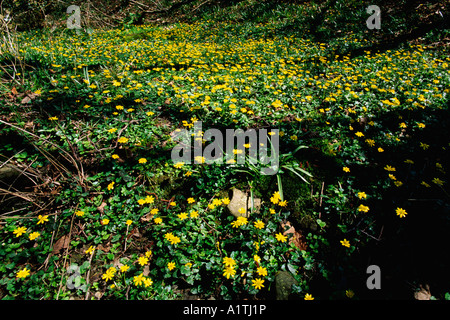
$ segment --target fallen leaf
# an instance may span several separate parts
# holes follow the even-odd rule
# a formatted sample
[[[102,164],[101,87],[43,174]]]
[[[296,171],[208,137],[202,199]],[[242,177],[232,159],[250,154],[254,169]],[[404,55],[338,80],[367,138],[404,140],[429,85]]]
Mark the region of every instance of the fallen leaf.
[[[296,231],[294,227],[291,225],[289,221],[285,223],[282,223],[281,225],[283,229],[289,228],[287,230],[282,233],[287,236],[292,233],[292,236],[287,238],[289,238],[289,244],[293,243],[295,246],[301,250],[306,250],[307,246],[305,240],[303,236],[300,232]]]
[[[418,300],[429,300],[431,299],[431,295],[430,290],[428,285],[426,283],[425,288],[421,285],[419,286],[420,288],[420,290],[415,292],[414,295],[415,299]]]
[[[102,202],[100,206],[97,207],[97,208],[103,215],[104,211],[104,207],[108,204],[106,202]]]
[[[59,239],[58,239],[53,247],[52,253],[54,254],[58,254],[60,251],[61,250],[68,248],[70,240],[70,238],[68,235],[64,235],[66,236],[63,236]]]
[[[141,217],[140,220],[143,222],[147,222],[151,220],[152,219],[154,215],[150,213],[147,213],[147,214]]]
[[[18,95],[18,92],[16,88],[14,86],[11,90],[11,93],[14,95]]]

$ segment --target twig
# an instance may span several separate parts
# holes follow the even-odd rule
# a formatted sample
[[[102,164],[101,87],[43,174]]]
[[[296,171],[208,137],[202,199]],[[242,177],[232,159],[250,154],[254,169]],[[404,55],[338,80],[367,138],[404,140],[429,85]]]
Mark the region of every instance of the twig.
[[[86,280],[86,291],[85,300],[88,300],[90,291],[89,290],[89,286],[88,288],[89,282],[89,280],[91,268],[90,269],[92,259],[94,255],[95,250],[93,253],[92,251],[89,261],[89,269],[87,273]]]
[[[71,237],[73,224],[75,213],[73,213],[72,216],[69,233],[68,236],[67,245],[64,258],[63,267],[64,268],[65,268],[69,250]],[[58,291],[56,298],[57,301],[62,287],[63,276],[61,276],[61,279]],[[77,208],[74,210],[76,211],[78,207],[77,205]]]
[[[322,182],[321,193],[320,191],[319,202],[319,220],[321,217],[321,211],[322,201],[324,186],[324,182]]]

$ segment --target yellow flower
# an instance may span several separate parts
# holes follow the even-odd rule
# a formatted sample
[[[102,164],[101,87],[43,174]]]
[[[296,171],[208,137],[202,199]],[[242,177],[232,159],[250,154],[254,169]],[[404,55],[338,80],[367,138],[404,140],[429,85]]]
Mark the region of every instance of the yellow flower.
[[[110,220],[106,218],[104,219],[102,219],[101,222],[102,225],[106,225],[109,224]]]
[[[350,242],[346,239],[344,239],[340,241],[341,245],[346,247],[349,248],[350,246]]]
[[[431,187],[429,184],[424,181],[422,181],[421,184],[422,185],[428,188]]]
[[[393,172],[396,171],[395,167],[392,167],[388,165],[387,165],[383,168],[387,171]]]
[[[167,266],[169,270],[170,271],[174,269],[176,265],[174,262],[169,262],[167,265]]]
[[[162,223],[162,219],[159,217],[158,217],[154,219],[155,224],[161,224]]]
[[[18,237],[25,233],[27,229],[26,227],[19,227],[15,229],[14,229],[13,233],[17,236],[15,237]]]
[[[174,167],[179,169],[180,168],[184,165],[184,162],[179,162],[175,164],[174,163]]]
[[[180,220],[183,220],[188,218],[188,217],[187,213],[183,212],[184,213],[181,213],[177,215]]]
[[[362,212],[366,212],[367,213],[369,211],[369,207],[361,204],[358,208],[358,211]]]
[[[146,250],[145,256],[149,258],[152,254],[152,252],[153,251],[149,250],[147,252]]]
[[[139,161],[140,164],[143,164],[147,162],[147,159],[145,158],[140,158]]]
[[[285,201],[281,201],[277,204],[282,207],[286,207],[287,205],[287,200],[283,200]]]
[[[117,105],[115,108],[118,110],[122,110],[125,108],[121,105]]]
[[[245,208],[242,207],[238,209],[238,212],[241,214],[246,214],[246,212]]]
[[[343,167],[343,171],[346,172],[350,172],[350,169],[347,167]]]
[[[221,199],[221,200],[224,205],[228,205],[230,203],[230,199],[228,197]]]
[[[359,131],[354,134],[359,137],[363,137],[365,135],[361,132]]]
[[[84,252],[87,254],[93,254],[93,253],[95,250],[96,249],[92,246],[91,246]]]
[[[120,268],[120,272],[124,273],[125,272],[129,270],[127,269],[131,268],[127,265],[122,265]]]
[[[276,239],[281,242],[285,242],[287,241],[287,237],[284,235],[280,233],[279,233],[277,234],[276,235]]]
[[[191,171],[187,171],[185,174],[185,176],[191,176],[192,174],[192,172]]]
[[[151,278],[144,277],[143,280],[145,288],[146,287],[151,286],[153,284],[153,280],[152,282]]]
[[[253,280],[252,281],[252,285],[254,288],[259,290],[260,289],[264,287],[263,283],[264,283],[265,280],[261,279],[262,278],[257,278]]]
[[[260,229],[264,228],[265,224],[260,220],[258,220],[255,222],[254,223],[255,228]]]
[[[191,197],[187,199],[188,204],[191,204],[195,202],[195,199]]]
[[[171,203],[170,201],[170,206],[176,206],[176,202],[172,201]]]
[[[138,258],[138,263],[142,266],[143,266],[148,263],[148,257],[142,256]]]
[[[234,259],[230,257],[224,257],[223,260],[223,264],[225,264],[225,266],[230,267],[234,267],[236,263]]]
[[[395,186],[399,187],[403,185],[403,182],[399,181],[394,181]]]
[[[407,214],[407,213],[404,209],[400,208],[397,208],[396,210],[396,214],[401,218],[405,217]]]
[[[58,119],[58,117],[54,116],[53,117],[49,117],[48,120],[53,121],[59,120]]]
[[[38,224],[43,224],[48,221],[49,221],[48,216],[49,215],[41,216],[43,215],[38,215],[38,220],[37,224],[40,225]]]
[[[395,175],[391,174],[388,175],[390,179],[395,180],[396,180],[396,179]]]
[[[102,279],[106,280],[104,281],[108,281],[110,280],[114,277],[115,273],[115,271],[110,271],[110,269],[108,269],[107,272],[106,272],[102,275]]]
[[[380,147],[376,150],[378,150],[378,152],[381,152],[379,153],[384,152],[384,149]]]
[[[197,218],[198,216],[198,211],[191,211],[190,213],[190,217],[193,218]]]
[[[254,255],[253,257],[255,262],[260,263],[261,259],[258,255]]]
[[[19,278],[25,278],[30,275],[30,269],[29,271],[26,267],[22,269],[17,272],[16,277]]]
[[[267,276],[268,272],[267,274],[267,269],[261,266],[257,268],[257,271],[258,275],[263,276]]]
[[[349,289],[345,291],[345,293],[347,297],[351,299],[354,295],[354,294],[353,290]]]
[[[314,297],[310,294],[305,294],[304,300],[314,300]]]
[[[109,133],[113,133],[117,131],[117,128],[112,128],[108,130]]]
[[[442,186],[444,183],[444,181],[443,181],[438,178],[433,178],[432,182],[440,186]]]
[[[112,154],[114,155],[110,156],[114,159],[118,159],[120,157],[116,154]]]
[[[134,276],[133,280],[136,286],[141,285],[143,282],[144,278],[143,274],[141,274],[137,276]]]
[[[129,219],[126,221],[126,225],[128,226],[131,225],[133,221]]]
[[[130,140],[129,139],[125,137],[122,137],[118,139],[118,142],[124,144],[122,143],[126,143]]]
[[[79,210],[75,212],[75,215],[79,217],[82,217],[84,214],[84,212]]]
[[[30,240],[34,240],[40,236],[40,233],[38,232],[34,232],[30,234],[29,237]]]
[[[115,182],[110,182],[112,183],[108,184],[107,188],[108,190],[112,190],[114,187]]]
[[[427,150],[429,147],[429,145],[425,143],[420,142],[420,146],[423,150]]]
[[[236,270],[231,267],[226,267],[224,270],[223,276],[224,276],[228,279],[231,277],[229,276],[234,277],[236,273]]]
[[[358,192],[357,195],[359,199],[365,199],[367,198],[367,194],[364,192]]]

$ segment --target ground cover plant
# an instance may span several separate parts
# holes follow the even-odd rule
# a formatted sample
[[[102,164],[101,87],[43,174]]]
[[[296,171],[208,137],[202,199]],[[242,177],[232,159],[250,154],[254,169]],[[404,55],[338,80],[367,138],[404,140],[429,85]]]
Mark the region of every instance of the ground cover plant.
[[[320,9],[322,3],[289,4],[285,10],[265,2],[268,11],[251,19],[253,1],[243,1],[227,9],[199,7],[202,17],[188,22],[136,25],[123,23],[116,28],[72,30],[65,28],[31,30],[15,34],[18,47],[12,50],[6,37],[2,45],[0,142],[2,212],[0,216],[0,298],[5,299],[182,299],[193,295],[202,299],[276,299],[276,278],[286,271],[293,279],[289,298],[318,299],[412,298],[419,286],[430,285],[434,299],[446,299],[449,287],[447,242],[449,222],[449,101],[450,83],[448,46],[435,44],[449,35],[447,28],[387,50],[374,46],[380,31],[369,32],[365,24],[367,4],[352,3],[345,8],[337,1],[326,24],[316,31],[305,13]],[[189,129],[194,139],[203,139],[203,132],[193,131],[196,121],[201,121],[204,129],[279,129],[280,170],[276,175],[264,176],[248,164],[187,164],[170,160],[176,130]],[[383,272],[383,290],[368,290],[366,268],[377,264]],[[238,215],[229,214],[238,189],[251,199],[251,205],[240,205]],[[346,13],[359,25],[355,31],[343,22]],[[292,23],[310,23],[309,28],[290,32]],[[250,147],[242,144],[233,151],[236,157]],[[338,35],[329,30],[342,25]]]

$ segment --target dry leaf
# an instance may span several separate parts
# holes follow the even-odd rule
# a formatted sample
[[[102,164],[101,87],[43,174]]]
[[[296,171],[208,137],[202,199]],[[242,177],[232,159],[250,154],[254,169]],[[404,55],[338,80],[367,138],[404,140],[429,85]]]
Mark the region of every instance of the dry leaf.
[[[104,212],[104,208],[107,204],[106,202],[102,202],[100,206],[96,208],[103,214]]]
[[[420,290],[415,292],[414,295],[415,299],[418,300],[429,300],[431,299],[431,295],[430,290],[428,285],[426,283],[425,288],[421,285],[419,286],[420,288]]]
[[[282,223],[281,225],[283,229],[288,228],[285,232],[282,233],[287,236],[288,236],[290,245],[292,243],[298,248],[301,250],[306,250],[307,248],[305,240],[301,233],[295,230],[295,228],[288,222],[284,223],[286,224]],[[291,238],[287,235],[292,234]]]
[[[18,95],[18,92],[16,88],[14,86],[11,90],[11,93],[14,95]]]
[[[143,222],[147,222],[151,220],[152,220],[152,219],[154,215],[150,213],[147,213],[147,214],[141,217],[140,220]]]
[[[58,239],[53,247],[52,253],[54,254],[58,254],[60,250],[68,248],[70,240],[70,238],[68,235],[64,235],[66,236],[63,236],[59,239]]]

